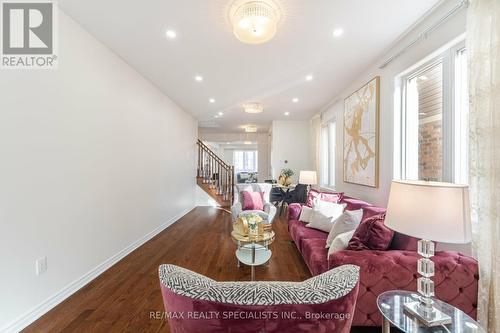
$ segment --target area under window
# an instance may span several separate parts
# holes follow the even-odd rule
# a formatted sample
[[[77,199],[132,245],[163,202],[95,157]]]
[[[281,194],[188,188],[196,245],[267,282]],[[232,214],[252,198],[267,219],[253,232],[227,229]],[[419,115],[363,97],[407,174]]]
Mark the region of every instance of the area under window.
[[[335,185],[335,156],[336,134],[336,124],[334,120],[325,125],[321,128],[320,147],[320,185],[326,187],[333,188]]]
[[[467,183],[467,160],[466,156],[467,146],[467,89],[466,54],[464,45],[461,43],[448,49],[402,77],[401,116],[401,178],[406,179],[455,182],[460,183]]]
[[[233,157],[233,161],[236,173],[243,172],[258,172],[258,154],[256,150],[245,150],[243,151],[234,151]]]

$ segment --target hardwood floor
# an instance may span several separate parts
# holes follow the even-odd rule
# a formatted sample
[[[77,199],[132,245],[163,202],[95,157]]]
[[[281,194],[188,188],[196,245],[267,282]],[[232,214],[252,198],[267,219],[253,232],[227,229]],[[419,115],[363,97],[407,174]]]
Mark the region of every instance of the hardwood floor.
[[[246,266],[236,267],[235,246],[230,237],[231,226],[230,214],[222,210],[206,207],[198,207],[132,253],[28,327],[22,332],[169,332],[168,324],[162,320],[150,319],[150,312],[163,311],[163,304],[160,290],[157,269],[161,263],[172,263],[192,270],[214,279],[223,281],[238,280],[250,280],[250,268]],[[276,220],[273,226],[277,236],[271,247],[273,254],[269,265],[256,267],[256,280],[276,280],[301,281],[311,277],[306,265],[289,237],[285,217]]]

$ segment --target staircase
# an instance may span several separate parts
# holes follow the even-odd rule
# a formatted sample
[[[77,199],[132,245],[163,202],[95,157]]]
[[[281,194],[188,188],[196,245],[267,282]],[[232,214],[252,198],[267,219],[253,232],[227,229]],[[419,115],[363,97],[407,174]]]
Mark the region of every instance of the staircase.
[[[221,159],[208,147],[200,140],[197,140],[198,152],[197,177],[197,184],[208,194],[222,207],[227,208],[231,207],[234,193],[234,167],[227,164]]]

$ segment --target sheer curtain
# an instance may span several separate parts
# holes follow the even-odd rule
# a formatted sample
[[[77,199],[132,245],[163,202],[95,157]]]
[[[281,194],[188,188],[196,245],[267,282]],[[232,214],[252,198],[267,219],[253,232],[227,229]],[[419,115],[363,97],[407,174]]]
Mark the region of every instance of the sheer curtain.
[[[467,17],[467,50],[469,57],[469,90],[470,100],[469,131],[470,137],[469,160],[469,168],[473,229],[473,247],[474,253],[478,259],[480,272],[478,306],[478,321],[490,332],[500,332],[500,147],[500,0],[470,0]]]
[[[318,180],[321,179],[320,157],[320,146],[321,124],[321,116],[317,115],[317,116],[313,117],[311,121],[311,141],[313,146],[311,150],[313,155],[312,157],[314,170],[318,173]]]

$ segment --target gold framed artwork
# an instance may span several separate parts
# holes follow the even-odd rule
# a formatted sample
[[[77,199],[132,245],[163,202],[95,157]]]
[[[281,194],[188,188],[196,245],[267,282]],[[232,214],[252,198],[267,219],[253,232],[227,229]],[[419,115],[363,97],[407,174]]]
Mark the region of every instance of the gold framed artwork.
[[[377,76],[367,83],[344,100],[343,161],[343,168],[344,182],[351,183],[373,187],[378,187],[379,177],[379,118],[380,96],[380,77]]]

